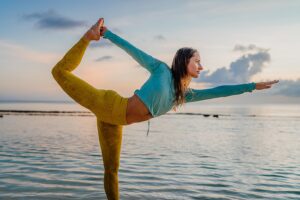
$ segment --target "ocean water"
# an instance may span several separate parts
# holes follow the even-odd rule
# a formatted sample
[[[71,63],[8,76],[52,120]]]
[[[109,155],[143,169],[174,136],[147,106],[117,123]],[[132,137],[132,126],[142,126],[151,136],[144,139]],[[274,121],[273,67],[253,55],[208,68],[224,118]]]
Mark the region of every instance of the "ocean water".
[[[300,199],[300,105],[216,105],[192,104],[179,111],[186,114],[169,114],[151,120],[150,135],[146,135],[148,122],[144,122],[130,125],[124,127],[119,178],[120,196],[122,200],[149,199],[177,200],[212,199]],[[103,186],[103,167],[96,126],[96,118],[89,114],[85,114],[86,110],[74,104],[24,103],[0,103],[0,112],[3,116],[0,120],[0,199],[106,199]],[[61,111],[80,111],[73,113],[9,113],[2,110]],[[205,117],[200,114],[218,114],[219,118],[211,116]]]

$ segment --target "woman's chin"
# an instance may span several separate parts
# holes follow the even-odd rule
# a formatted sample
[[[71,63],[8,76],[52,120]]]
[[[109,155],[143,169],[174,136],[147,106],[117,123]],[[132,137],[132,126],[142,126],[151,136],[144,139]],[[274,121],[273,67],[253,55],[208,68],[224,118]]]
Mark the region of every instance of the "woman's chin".
[[[199,74],[196,74],[192,77],[194,78],[198,78],[199,76]]]

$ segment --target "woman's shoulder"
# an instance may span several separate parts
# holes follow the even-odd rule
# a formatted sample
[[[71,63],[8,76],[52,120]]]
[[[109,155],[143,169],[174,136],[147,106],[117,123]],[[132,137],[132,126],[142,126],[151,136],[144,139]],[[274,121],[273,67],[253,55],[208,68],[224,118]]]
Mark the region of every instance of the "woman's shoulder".
[[[171,69],[170,68],[165,62],[161,61],[159,61],[159,63],[156,70],[155,69],[156,73],[170,74],[171,73]]]

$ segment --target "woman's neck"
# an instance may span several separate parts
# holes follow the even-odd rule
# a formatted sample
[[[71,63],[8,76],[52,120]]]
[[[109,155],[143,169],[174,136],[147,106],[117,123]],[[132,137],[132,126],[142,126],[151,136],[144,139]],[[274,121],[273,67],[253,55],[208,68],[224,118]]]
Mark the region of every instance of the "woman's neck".
[[[192,77],[188,76],[186,77],[181,80],[181,82],[182,88],[187,89],[192,79]]]

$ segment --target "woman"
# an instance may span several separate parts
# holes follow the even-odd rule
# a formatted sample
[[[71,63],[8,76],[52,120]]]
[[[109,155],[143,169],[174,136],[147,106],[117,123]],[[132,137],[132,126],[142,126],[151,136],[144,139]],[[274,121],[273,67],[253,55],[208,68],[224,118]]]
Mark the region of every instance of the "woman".
[[[191,79],[198,77],[199,73],[203,68],[200,63],[200,55],[196,50],[189,48],[182,48],[178,50],[174,58],[171,69],[164,63],[143,52],[110,31],[104,25],[104,19],[100,18],[95,25],[90,28],[84,35],[66,54],[56,65],[51,71],[55,79],[65,92],[78,103],[93,112],[97,118],[97,122],[99,138],[105,171],[104,178],[104,185],[106,194],[108,199],[119,199],[118,180],[118,173],[122,135],[122,125],[126,125],[147,120],[151,118],[159,116],[184,103],[219,97],[241,94],[245,92],[251,92],[256,89],[258,90],[270,88],[276,81],[224,86],[202,90],[188,89]],[[126,98],[122,97],[114,91],[110,90],[100,90],[93,87],[71,73],[79,64],[90,41],[94,40],[98,41],[102,36],[115,44],[124,50],[136,60],[139,64],[145,68],[151,73],[150,77],[140,89],[135,91],[133,96]]]

